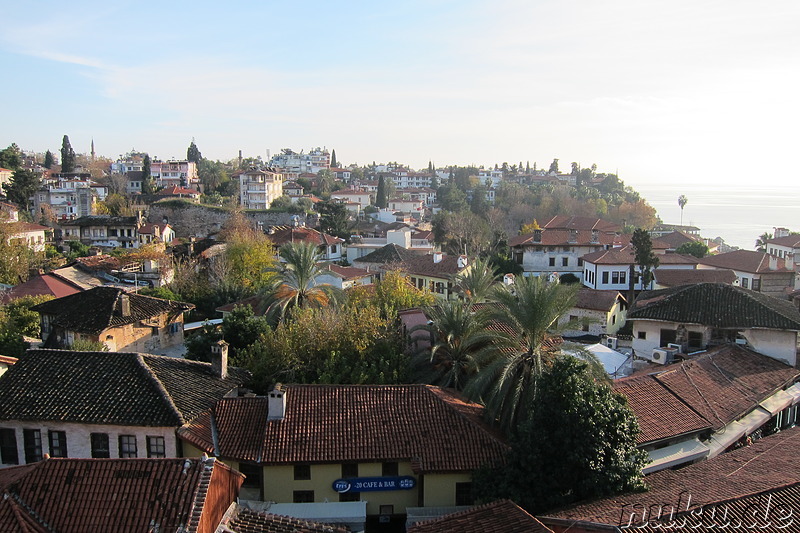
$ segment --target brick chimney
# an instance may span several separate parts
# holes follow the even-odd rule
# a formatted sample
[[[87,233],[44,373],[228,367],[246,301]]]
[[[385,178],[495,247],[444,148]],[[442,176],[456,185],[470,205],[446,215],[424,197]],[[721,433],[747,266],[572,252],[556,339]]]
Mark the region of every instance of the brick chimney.
[[[278,383],[268,395],[268,420],[281,420],[284,418],[286,409],[286,392],[282,384]]]
[[[220,340],[211,345],[211,360],[212,368],[216,377],[223,379],[227,378],[228,374],[228,348],[229,344],[225,340]]]

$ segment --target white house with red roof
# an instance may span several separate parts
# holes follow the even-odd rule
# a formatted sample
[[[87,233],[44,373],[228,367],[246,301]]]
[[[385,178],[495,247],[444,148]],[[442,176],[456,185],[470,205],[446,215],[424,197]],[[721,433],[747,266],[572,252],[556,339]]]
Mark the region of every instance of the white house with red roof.
[[[178,185],[172,185],[157,192],[157,195],[164,197],[171,197],[184,198],[196,201],[200,198],[200,193],[198,190],[180,186]]]
[[[345,267],[332,263],[327,265],[323,273],[317,276],[315,280],[317,284],[325,284],[332,285],[340,289],[346,289],[361,285],[368,285],[373,283],[376,273],[370,272],[365,269],[353,267]]]
[[[737,250],[730,252],[706,257],[699,260],[698,268],[727,269],[734,271],[738,280],[738,285],[744,288],[782,298],[786,298],[791,291],[799,287],[798,274],[794,269],[793,258],[786,256],[782,258],[765,252],[745,250]]]
[[[354,189],[344,189],[346,190],[341,190],[331,193],[331,199],[341,200],[347,202],[358,204],[361,210],[362,209],[372,204],[372,195],[369,191]]]
[[[37,224],[25,222],[14,222],[9,224],[9,240],[21,242],[34,252],[44,252],[47,241],[52,241],[52,234],[53,228]]]
[[[152,223],[146,223],[138,228],[138,237],[140,245],[156,243],[163,243],[168,245],[176,238],[176,234],[173,228],[167,223],[162,223],[158,224]]]
[[[277,248],[285,244],[295,242],[310,242],[317,245],[321,255],[320,259],[323,261],[340,261],[343,256],[343,246],[344,240],[311,228],[300,226],[273,226],[269,231],[267,236]]]
[[[587,287],[599,290],[625,291],[630,289],[630,276],[635,275],[634,290],[650,289],[654,287],[654,279],[648,287],[643,287],[640,278],[640,268],[635,262],[634,250],[632,245],[627,245],[623,247],[602,250],[582,256],[583,268],[583,284]],[[696,269],[699,260],[693,256],[678,254],[657,254],[660,269]]]

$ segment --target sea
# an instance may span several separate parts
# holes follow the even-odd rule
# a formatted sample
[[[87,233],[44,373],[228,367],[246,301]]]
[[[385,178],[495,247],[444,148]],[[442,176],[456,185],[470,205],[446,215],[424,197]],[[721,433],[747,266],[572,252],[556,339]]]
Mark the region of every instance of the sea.
[[[757,238],[765,232],[773,233],[776,227],[787,228],[792,231],[800,231],[800,186],[729,186],[698,184],[684,185],[652,185],[630,184],[656,211],[664,224],[681,224],[681,210],[678,204],[678,196],[685,195],[688,200],[683,211],[682,224],[698,227],[702,237],[713,239],[720,237],[729,245],[754,251]]]

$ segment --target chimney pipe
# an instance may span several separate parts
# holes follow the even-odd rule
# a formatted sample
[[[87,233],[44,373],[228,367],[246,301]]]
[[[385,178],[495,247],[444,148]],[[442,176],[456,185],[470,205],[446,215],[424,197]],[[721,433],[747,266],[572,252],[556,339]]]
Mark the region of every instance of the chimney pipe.
[[[225,340],[220,340],[211,345],[211,364],[215,376],[223,379],[227,378],[228,374],[227,364],[228,360],[228,348],[229,344]]]
[[[131,314],[130,302],[130,298],[128,294],[123,293],[119,295],[120,315],[124,317],[129,317]]]

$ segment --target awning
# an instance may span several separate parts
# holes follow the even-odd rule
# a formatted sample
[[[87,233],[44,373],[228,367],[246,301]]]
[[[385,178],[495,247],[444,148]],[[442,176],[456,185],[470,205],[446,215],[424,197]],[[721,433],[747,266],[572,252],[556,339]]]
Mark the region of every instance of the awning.
[[[792,405],[794,401],[794,396],[786,391],[781,390],[762,401],[759,405],[766,410],[773,416],[774,416],[786,408]]]
[[[702,443],[697,438],[648,452],[650,461],[643,470],[643,474],[647,474],[699,459],[703,458],[709,454],[709,447]]]
[[[712,458],[720,454],[742,437],[751,433],[760,427],[772,418],[772,414],[762,408],[758,407],[743,418],[729,424],[720,430],[713,434],[708,443],[710,450],[708,458]]]

